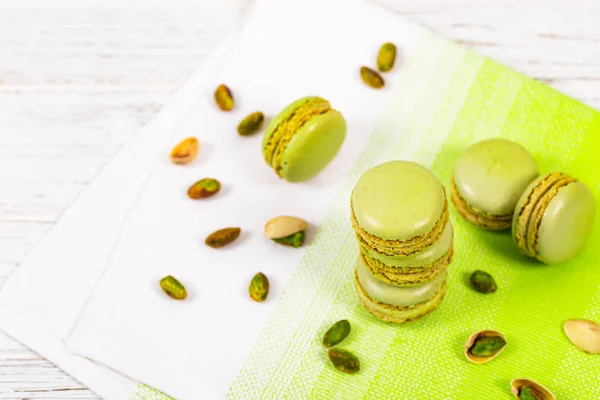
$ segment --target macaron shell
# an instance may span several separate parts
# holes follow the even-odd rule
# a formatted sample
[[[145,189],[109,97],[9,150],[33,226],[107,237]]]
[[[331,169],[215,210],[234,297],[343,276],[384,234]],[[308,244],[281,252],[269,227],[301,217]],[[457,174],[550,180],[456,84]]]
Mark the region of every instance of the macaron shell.
[[[568,175],[558,172],[552,172],[537,178],[529,184],[522,194],[516,206],[512,223],[512,234],[514,242],[520,250],[528,256],[535,257],[536,253],[530,250],[528,243],[528,229],[530,220],[532,219],[533,211],[541,197],[560,181],[568,177]]]
[[[546,263],[560,263],[569,259],[578,253],[584,245],[592,230],[595,217],[595,203],[593,195],[589,188],[581,182],[575,182],[561,188],[547,206],[542,219],[537,236],[536,248],[539,260]]]
[[[363,247],[367,255],[389,266],[406,268],[407,267],[419,267],[429,265],[439,259],[449,251],[453,244],[453,228],[452,223],[448,222],[440,239],[432,245],[417,253],[407,256],[397,257],[385,255]]]
[[[525,189],[538,175],[538,169],[534,158],[524,147],[517,143],[503,139],[491,139],[479,142],[468,148],[458,159],[454,172],[454,181],[461,197],[473,208],[489,215],[512,215],[519,198]]]
[[[405,287],[388,284],[379,280],[359,261],[356,270],[358,280],[368,295],[375,300],[390,305],[403,307],[415,305],[427,301],[436,295],[448,276],[445,270],[430,281],[423,284]]]
[[[326,113],[315,116],[303,125],[294,135],[283,152],[279,173],[281,177],[290,182],[299,182],[307,180],[313,177],[323,170],[332,160],[336,156],[344,141],[347,127],[346,122],[342,114],[335,110],[331,110]]]
[[[356,220],[362,229],[370,234],[385,240],[404,240],[422,235],[432,230],[442,215],[446,202],[444,190],[438,179],[426,168],[416,163],[407,161],[391,161],[375,167],[363,173],[355,187],[352,196],[352,206]]]

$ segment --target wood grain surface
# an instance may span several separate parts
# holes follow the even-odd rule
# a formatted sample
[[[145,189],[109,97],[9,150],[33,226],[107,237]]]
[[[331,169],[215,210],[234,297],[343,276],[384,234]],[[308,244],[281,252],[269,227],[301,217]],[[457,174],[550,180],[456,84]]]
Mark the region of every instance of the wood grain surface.
[[[71,203],[126,141],[158,111],[171,95],[207,57],[232,25],[239,22],[252,3],[247,0],[0,0],[0,286]],[[600,107],[600,1],[593,0],[373,0],[378,4],[402,14],[576,98],[596,108]],[[0,333],[0,399],[97,399],[94,394],[50,363]]]

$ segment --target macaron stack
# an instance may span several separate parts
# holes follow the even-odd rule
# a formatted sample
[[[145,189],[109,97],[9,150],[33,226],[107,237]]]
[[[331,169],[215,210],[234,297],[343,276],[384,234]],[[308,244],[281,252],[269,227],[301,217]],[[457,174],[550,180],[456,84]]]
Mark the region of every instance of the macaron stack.
[[[392,161],[377,166],[365,172],[356,184],[351,198],[352,222],[359,243],[360,258],[355,271],[355,283],[359,299],[369,312],[384,321],[400,323],[421,318],[436,309],[442,301],[446,288],[446,269],[453,258],[453,230],[449,219],[448,204],[443,187],[437,178],[426,168],[414,162]]]

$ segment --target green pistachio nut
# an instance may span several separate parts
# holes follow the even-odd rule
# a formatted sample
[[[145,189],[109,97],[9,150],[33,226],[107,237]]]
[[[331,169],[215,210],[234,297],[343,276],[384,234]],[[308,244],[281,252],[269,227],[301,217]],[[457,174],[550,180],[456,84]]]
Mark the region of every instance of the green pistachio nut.
[[[367,67],[363,66],[360,70],[360,74],[362,79],[364,83],[373,88],[378,89],[384,87],[384,81],[382,77],[375,71]]]
[[[497,286],[495,281],[489,273],[479,270],[474,271],[470,277],[470,281],[474,289],[479,292],[486,294],[495,292],[497,290]]]
[[[251,135],[256,132],[260,129],[264,121],[264,116],[262,112],[254,112],[243,119],[239,124],[237,130],[240,136],[247,136]]]
[[[394,65],[396,57],[396,51],[397,53],[396,47],[393,43],[389,43],[389,42],[382,45],[378,54],[377,63],[378,67],[381,72],[386,72],[392,69]]]
[[[249,295],[254,301],[259,302],[263,302],[267,298],[269,290],[269,282],[266,276],[262,273],[257,273],[252,279],[248,289]]]
[[[330,347],[335,345],[341,342],[350,334],[351,328],[350,324],[348,320],[340,320],[333,325],[325,334],[323,339],[323,343],[326,347]]]
[[[185,300],[187,297],[187,291],[183,284],[171,275],[165,277],[160,280],[160,286],[165,293],[170,297],[177,300]]]
[[[277,243],[282,245],[294,247],[296,248],[301,246],[304,242],[305,238],[305,234],[304,230],[299,232],[295,233],[286,237],[273,239],[272,240]]]
[[[345,373],[352,374],[359,372],[360,368],[360,363],[358,358],[353,354],[349,351],[337,348],[330,348],[328,351],[328,355],[331,361],[335,368]]]
[[[225,228],[217,231],[208,236],[205,240],[205,244],[210,247],[214,248],[218,248],[223,247],[229,244],[238,238],[241,232],[241,229],[236,227],[237,228]]]
[[[226,85],[222,84],[217,87],[214,93],[214,97],[217,104],[221,110],[225,111],[229,111],[233,109],[234,105],[234,100],[230,89]]]
[[[213,196],[220,190],[221,186],[220,182],[218,180],[211,178],[205,178],[198,181],[188,188],[188,196],[192,199],[202,199]]]

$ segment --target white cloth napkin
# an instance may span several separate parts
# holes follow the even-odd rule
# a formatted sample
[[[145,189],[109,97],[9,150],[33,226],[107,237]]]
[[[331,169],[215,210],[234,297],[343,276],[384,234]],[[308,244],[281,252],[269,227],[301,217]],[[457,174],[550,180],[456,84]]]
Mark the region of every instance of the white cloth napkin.
[[[106,271],[68,341],[68,348],[178,398],[189,399],[223,397],[251,349],[302,255],[302,249],[285,248],[266,240],[262,233],[265,222],[278,215],[296,215],[311,222],[308,246],[319,224],[390,98],[391,90],[373,90],[361,82],[358,69],[363,65],[373,66],[379,46],[386,41],[393,41],[408,54],[424,30],[376,7],[357,0],[309,0],[298,4],[277,0],[259,0],[246,23],[240,39],[213,79],[200,87],[204,99],[195,105],[189,127],[177,135],[179,139],[194,134],[201,142],[200,158],[191,165],[184,167],[172,165],[168,159],[169,148],[178,141],[165,142],[154,171],[123,227]],[[292,184],[281,181],[263,161],[260,136],[246,138],[237,136],[236,125],[248,113],[259,110],[272,117],[291,101],[307,95],[318,95],[325,98],[347,118],[348,126],[347,139],[337,158],[316,178],[306,183]],[[187,198],[186,191],[191,183],[203,177],[214,177],[222,182],[222,191],[209,200],[193,201]],[[206,247],[203,243],[205,237],[216,229],[237,225],[243,229],[242,237],[229,247],[217,250]],[[191,292],[190,298],[184,302],[171,301],[160,291],[158,280],[169,273],[181,280]],[[251,277],[260,270],[271,280],[270,298],[263,305],[248,300],[247,289]],[[212,90],[223,81],[232,89],[236,102],[235,112],[223,113],[212,102]],[[387,74],[388,83],[394,74]]]
[[[119,231],[158,159],[163,158],[165,150],[171,144],[173,135],[193,134],[197,123],[190,111],[203,93],[209,78],[220,65],[223,58],[231,49],[237,34],[235,30],[218,48],[211,57],[172,98],[167,106],[127,144],[63,215],[58,223],[19,267],[4,287],[0,295],[0,329],[56,364],[105,399],[126,399],[135,391],[139,384],[103,366],[68,351],[63,340],[69,335],[94,288],[104,271],[107,260],[117,240]]]

